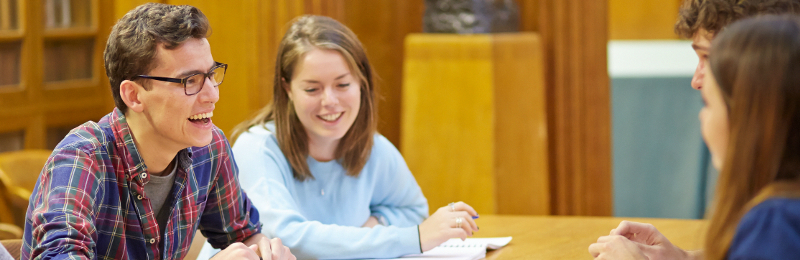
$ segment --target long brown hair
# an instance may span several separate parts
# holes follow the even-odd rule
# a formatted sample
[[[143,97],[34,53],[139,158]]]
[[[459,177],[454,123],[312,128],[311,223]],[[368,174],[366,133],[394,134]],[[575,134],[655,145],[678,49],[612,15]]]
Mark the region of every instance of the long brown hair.
[[[745,212],[758,203],[769,197],[784,194],[791,194],[797,183],[800,172],[800,94],[800,20],[793,16],[766,15],[736,22],[717,36],[712,46],[709,62],[710,68],[718,83],[729,112],[730,133],[727,150],[716,189],[714,208],[711,214],[705,247],[706,259],[725,259],[738,223]]]
[[[376,88],[373,82],[373,73],[362,44],[351,30],[337,21],[328,17],[308,15],[295,18],[281,41],[277,54],[273,87],[273,101],[262,109],[252,118],[241,123],[234,128],[232,136],[233,141],[242,133],[254,126],[265,127],[266,122],[275,121],[277,139],[279,147],[293,169],[293,174],[296,179],[302,181],[313,177],[307,164],[308,150],[308,136],[295,111],[294,106],[288,96],[287,89],[283,87],[282,82],[290,82],[298,62],[305,54],[314,49],[334,50],[340,53],[348,63],[351,71],[361,82],[360,108],[354,123],[339,142],[334,155],[342,164],[349,176],[358,176],[368,159],[373,143],[373,136],[376,132],[377,108],[375,102]]]

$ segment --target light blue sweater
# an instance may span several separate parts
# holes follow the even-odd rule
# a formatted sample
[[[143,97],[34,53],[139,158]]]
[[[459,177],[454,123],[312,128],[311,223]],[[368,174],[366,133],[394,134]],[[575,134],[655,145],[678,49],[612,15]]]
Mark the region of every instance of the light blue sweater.
[[[233,152],[238,165],[241,185],[260,213],[260,221],[264,224],[262,232],[270,238],[279,237],[298,259],[387,258],[420,252],[418,226],[427,216],[428,210],[427,201],[398,150],[383,136],[376,134],[369,159],[358,177],[347,176],[346,171],[338,161],[320,162],[308,156],[307,162],[314,178],[301,182],[294,178],[289,163],[279,148],[274,132],[274,125],[271,121],[267,126],[270,131],[258,126],[251,128],[240,136],[233,146]],[[387,226],[379,225],[373,228],[361,228],[372,214],[386,222]],[[198,259],[207,259],[219,252],[206,243]]]

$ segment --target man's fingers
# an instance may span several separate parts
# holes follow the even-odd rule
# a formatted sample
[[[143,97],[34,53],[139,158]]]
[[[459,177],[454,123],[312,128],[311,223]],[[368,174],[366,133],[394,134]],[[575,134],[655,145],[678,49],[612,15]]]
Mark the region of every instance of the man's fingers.
[[[646,223],[632,222],[623,220],[615,230],[616,235],[621,235],[625,236],[625,234],[652,233],[656,231],[655,227],[651,224]]]
[[[283,249],[284,247],[280,238],[274,238],[269,241],[270,243],[272,255],[274,260],[284,260],[288,258],[284,257],[284,253]]]
[[[623,238],[621,236],[617,235],[610,235],[608,236],[602,236],[598,238],[597,243],[607,243],[612,241],[615,239]]]
[[[604,245],[602,244],[604,243],[594,243],[589,246],[588,250],[591,255],[596,258],[601,252],[602,249]]]
[[[254,259],[259,257],[259,255],[258,251],[259,247],[257,244],[255,244],[251,245],[246,247],[251,250],[251,252],[244,254],[246,255],[245,259]]]
[[[265,238],[259,240],[257,244],[259,249],[259,254],[263,260],[273,260],[273,254],[271,249],[270,240]]]
[[[283,246],[283,255],[282,259],[289,260],[296,260],[296,257],[292,254],[290,250],[287,246]]]
[[[645,244],[641,243],[635,243],[640,250],[641,250],[643,254],[649,258],[650,257],[658,254],[659,249],[658,247]]]
[[[611,235],[623,235],[628,232],[629,232],[630,224],[631,222],[624,220],[622,221],[621,221],[617,228],[613,229]]]

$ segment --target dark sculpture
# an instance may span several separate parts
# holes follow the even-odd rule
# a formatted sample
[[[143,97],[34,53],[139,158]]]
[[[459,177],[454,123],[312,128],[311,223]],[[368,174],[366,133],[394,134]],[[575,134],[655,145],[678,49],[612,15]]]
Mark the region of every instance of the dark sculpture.
[[[518,8],[514,0],[425,0],[426,8],[425,14],[423,19],[424,26],[423,31],[429,33],[456,33],[461,34],[484,33],[515,32],[519,31],[519,13]]]

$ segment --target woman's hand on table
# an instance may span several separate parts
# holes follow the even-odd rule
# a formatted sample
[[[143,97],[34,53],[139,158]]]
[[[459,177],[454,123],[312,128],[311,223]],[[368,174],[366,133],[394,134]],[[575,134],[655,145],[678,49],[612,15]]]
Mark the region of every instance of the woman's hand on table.
[[[479,229],[473,218],[478,216],[477,212],[468,204],[461,202],[456,202],[440,208],[419,226],[420,241],[423,252],[432,249],[448,240],[448,239],[458,237],[464,240],[468,237],[472,236],[473,232]]]
[[[590,253],[596,260],[605,259],[635,260],[644,259],[648,259],[636,243],[623,236],[617,235],[610,235],[598,238],[597,243],[591,244],[588,249]]]
[[[688,252],[675,246],[651,224],[626,221],[622,221],[617,228],[611,230],[610,236],[618,235],[626,238],[635,244],[646,257],[651,260],[672,259],[694,259],[697,254]]]

